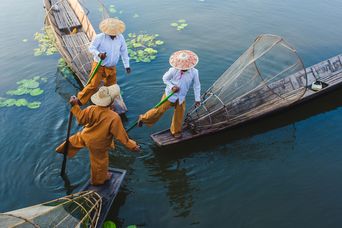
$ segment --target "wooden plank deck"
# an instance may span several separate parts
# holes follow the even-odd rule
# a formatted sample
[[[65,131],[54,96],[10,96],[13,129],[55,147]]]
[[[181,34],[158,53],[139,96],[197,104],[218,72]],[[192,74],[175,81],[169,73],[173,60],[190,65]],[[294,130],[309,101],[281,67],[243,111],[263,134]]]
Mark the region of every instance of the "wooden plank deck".
[[[184,125],[183,132],[183,137],[180,139],[175,139],[170,133],[169,129],[152,134],[151,137],[158,146],[165,146],[181,142],[209,134],[240,125],[293,106],[322,95],[342,85],[342,55],[338,55],[327,60],[307,68],[306,69],[308,81],[307,85],[311,87],[311,83],[315,81],[315,77],[319,80],[328,84],[328,86],[316,92],[308,88],[307,89],[301,99],[289,105],[284,106],[284,100],[274,94],[272,95],[266,91],[255,91],[252,93],[238,99],[234,101],[218,111],[215,115],[220,116],[228,120],[223,124],[215,126],[209,124],[208,122],[207,128],[200,129],[200,132],[194,132],[188,127]],[[299,72],[282,80],[279,84],[285,84],[284,87],[288,86],[305,85],[305,81],[303,72]],[[244,110],[246,107],[246,103],[251,103],[261,104],[248,111]],[[242,112],[242,114],[230,119],[226,116],[227,114],[226,109],[228,109],[230,114]],[[258,99],[262,99],[263,102],[258,102]],[[262,94],[259,96],[256,94]]]
[[[86,32],[79,32],[75,34],[62,35],[62,39],[63,41],[67,50],[72,58],[71,63],[75,64],[75,67],[84,75],[88,76],[88,75],[91,70],[91,64],[93,60],[93,59],[88,50],[88,46],[90,42],[90,41],[85,33]],[[86,78],[83,79],[86,80]]]
[[[114,200],[118,192],[124,178],[126,174],[126,170],[119,169],[109,168],[109,170],[112,174],[112,178],[104,183],[103,185],[95,186],[91,185],[89,181],[84,187],[83,187],[81,191],[87,191],[89,190],[97,192],[101,197],[102,199],[102,204],[101,211],[97,226],[98,228],[102,228],[103,225]]]
[[[57,25],[60,30],[71,30],[76,27],[80,27],[82,25],[81,24],[76,15],[69,4],[68,1],[62,0],[51,0],[51,5],[53,6],[52,11],[56,21]]]

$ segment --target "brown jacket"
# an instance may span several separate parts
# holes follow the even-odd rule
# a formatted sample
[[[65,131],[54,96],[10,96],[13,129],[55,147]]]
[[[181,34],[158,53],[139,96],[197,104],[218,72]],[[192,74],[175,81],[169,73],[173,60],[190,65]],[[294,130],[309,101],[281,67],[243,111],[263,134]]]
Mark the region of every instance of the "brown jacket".
[[[109,107],[104,107],[92,105],[83,110],[78,105],[74,105],[71,110],[80,125],[85,125],[84,129],[81,132],[81,136],[87,146],[90,144],[92,148],[102,148],[106,147],[109,148],[112,142],[113,137],[120,142],[130,150],[134,149],[137,145],[137,143],[129,138],[123,126],[120,116],[116,113],[112,111]]]

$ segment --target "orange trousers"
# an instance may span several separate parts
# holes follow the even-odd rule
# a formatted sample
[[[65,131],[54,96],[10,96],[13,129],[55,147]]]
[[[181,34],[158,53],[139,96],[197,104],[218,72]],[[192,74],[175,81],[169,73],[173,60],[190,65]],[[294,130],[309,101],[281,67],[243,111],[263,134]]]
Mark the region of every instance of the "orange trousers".
[[[109,163],[108,146],[101,144],[90,143],[86,143],[82,137],[81,132],[79,132],[69,138],[68,157],[73,157],[81,149],[85,147],[89,149],[90,160],[91,172],[91,183],[94,185],[100,185],[104,183],[107,179],[107,175]],[[65,142],[55,149],[57,152],[62,153],[64,152]]]
[[[87,103],[92,95],[97,92],[99,86],[102,80],[104,82],[104,86],[109,86],[117,83],[116,76],[116,67],[106,68],[108,67],[100,66],[94,76],[90,83],[83,88],[83,90],[78,93],[78,98],[83,105]],[[97,62],[93,62],[92,68],[91,72],[93,72],[97,64]]]
[[[171,127],[170,128],[171,134],[181,133],[182,129],[183,118],[186,106],[185,101],[181,104],[179,104],[178,100],[174,103],[171,102],[167,100],[167,101],[157,108],[154,108],[148,111],[144,114],[140,115],[140,120],[145,124],[148,126],[151,126],[157,122],[166,111],[172,107],[174,107],[174,113],[172,119]],[[164,94],[161,99],[162,100],[167,96]]]

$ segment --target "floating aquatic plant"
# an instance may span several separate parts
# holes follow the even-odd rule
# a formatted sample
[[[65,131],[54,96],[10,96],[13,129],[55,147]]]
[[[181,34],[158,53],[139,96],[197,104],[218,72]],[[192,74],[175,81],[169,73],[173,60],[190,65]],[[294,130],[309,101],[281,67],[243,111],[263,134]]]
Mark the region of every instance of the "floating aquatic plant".
[[[17,99],[9,98],[11,99],[0,98],[0,108],[7,107],[15,106],[20,107],[25,106],[31,109],[36,109],[40,107],[41,103],[41,102],[36,101],[32,102],[29,102],[25,99]]]
[[[37,32],[34,34],[34,38],[39,44],[38,48],[35,48],[34,50],[34,54],[35,56],[46,55],[50,55],[54,54],[58,52],[57,48],[55,46],[55,41],[53,37],[52,30],[50,27],[46,27],[42,33]]]
[[[187,24],[185,19],[181,19],[176,22],[174,22],[170,24],[172,27],[176,27],[178,31],[182,30],[189,25]]]
[[[155,48],[165,43],[161,40],[157,40],[158,34],[151,35],[143,33],[139,34],[133,33],[129,33],[128,36],[127,42],[128,52],[131,59],[136,61],[137,62],[150,62],[155,59],[158,52]]]
[[[64,75],[71,75],[73,74],[71,70],[68,66],[64,58],[60,58],[58,61],[58,68],[63,74]]]
[[[115,5],[110,5],[109,10],[110,13],[115,13],[118,11],[115,9]]]
[[[6,92],[7,95],[16,96],[21,96],[27,94],[28,94],[32,97],[35,97],[40,95],[45,91],[40,88],[39,89],[40,82],[47,82],[47,78],[38,76],[36,76],[31,79],[24,79],[17,82],[18,86],[16,89],[10,90]],[[0,99],[0,108],[3,107],[8,107],[15,106],[20,107],[25,106],[31,109],[35,109],[40,107],[41,103],[40,101],[29,102],[25,99],[23,98],[17,99],[11,98],[7,99],[2,97]]]
[[[23,39],[22,42],[28,42],[28,39]]]
[[[113,221],[109,220],[108,220],[104,222],[103,227],[104,228],[115,228],[117,227],[115,223]],[[137,226],[135,225],[130,225],[125,228],[137,228]]]

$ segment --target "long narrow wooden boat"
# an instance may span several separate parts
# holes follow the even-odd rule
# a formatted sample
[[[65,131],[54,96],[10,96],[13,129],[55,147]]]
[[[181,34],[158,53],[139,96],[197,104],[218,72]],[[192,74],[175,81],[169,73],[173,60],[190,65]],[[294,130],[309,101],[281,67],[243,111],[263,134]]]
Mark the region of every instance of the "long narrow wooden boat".
[[[152,134],[151,137],[158,146],[163,146],[170,145],[200,137],[206,135],[215,133],[229,128],[236,127],[280,111],[295,106],[331,91],[342,85],[342,54],[336,56],[283,78],[277,81],[272,82],[266,86],[260,86],[253,90],[247,93],[242,95],[227,103],[222,102],[218,96],[217,99],[220,107],[211,111],[209,106],[200,107],[206,111],[196,110],[199,108],[193,107],[187,114],[183,127],[183,136],[179,139],[174,138],[168,129]],[[317,91],[311,89],[312,83],[318,80],[322,82],[323,88]],[[208,97],[216,96],[210,88],[201,98],[205,102]],[[298,95],[298,91],[303,94],[297,97],[300,99],[294,99],[292,103],[283,103],[286,101],[283,97],[290,98]],[[282,91],[281,97],[274,91]],[[196,115],[197,112],[202,112],[197,116]]]
[[[83,86],[87,85],[88,77],[92,68],[93,57],[88,49],[89,44],[95,37],[96,33],[85,12],[78,0],[44,0],[44,6],[46,13],[45,23],[52,32],[56,46],[70,68],[75,74]],[[126,113],[127,108],[123,101],[121,96],[115,100],[115,111],[121,114]]]
[[[115,198],[118,192],[124,178],[126,174],[126,170],[119,169],[109,168],[109,172],[111,172],[112,176],[110,180],[106,181],[103,185],[97,186],[92,186],[89,181],[82,189],[82,191],[93,191],[97,193],[101,196],[102,202],[101,212],[99,218],[98,222],[96,227],[101,228],[106,218]]]
[[[102,228],[104,221],[123,180],[126,173],[126,170],[116,169],[110,169],[109,171],[113,174],[110,180],[106,181],[104,185],[97,186],[93,186],[88,183],[80,192],[47,202],[32,206],[4,213],[0,213],[0,227],[76,227],[81,227]]]

